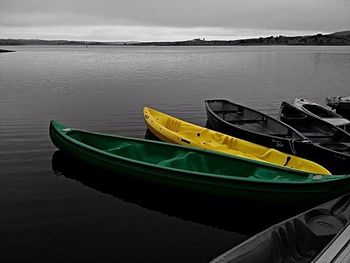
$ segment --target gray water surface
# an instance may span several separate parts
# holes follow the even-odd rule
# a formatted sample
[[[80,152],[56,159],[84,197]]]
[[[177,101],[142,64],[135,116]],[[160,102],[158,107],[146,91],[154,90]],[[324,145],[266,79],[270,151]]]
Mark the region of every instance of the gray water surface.
[[[303,97],[322,104],[326,96],[350,95],[350,47],[291,47],[287,46],[247,47],[146,47],[25,46],[13,48],[18,52],[0,54],[0,262],[71,262],[84,261],[119,262],[206,262],[245,239],[259,229],[267,226],[256,227],[249,234],[240,224],[221,224],[225,217],[221,214],[214,216],[216,210],[198,200],[189,205],[185,201],[196,197],[180,198],[180,194],[161,189],[149,190],[141,184],[135,188],[133,183],[117,182],[107,183],[98,177],[99,171],[84,170],[84,164],[75,162],[58,153],[48,137],[48,124],[51,119],[56,119],[71,127],[143,138],[146,130],[142,115],[142,107],[148,106],[200,125],[205,125],[204,100],[210,98],[226,98],[255,108],[269,114],[276,115],[283,100],[290,101],[296,97]],[[237,211],[233,205],[227,209],[227,214],[235,213],[235,217],[244,219],[244,211]],[[273,224],[278,215],[268,214]],[[202,216],[203,210],[207,210],[209,217]],[[249,223],[243,227],[250,229]],[[256,215],[260,218],[268,215]]]

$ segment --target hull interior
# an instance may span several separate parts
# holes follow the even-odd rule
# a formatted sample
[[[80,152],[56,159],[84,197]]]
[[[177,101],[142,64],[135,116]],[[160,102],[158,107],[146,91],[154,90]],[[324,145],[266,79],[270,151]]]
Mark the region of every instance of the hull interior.
[[[304,139],[293,131],[293,130],[274,119],[268,116],[240,105],[237,105],[227,101],[210,101],[208,104],[209,108],[220,118],[229,123],[246,130],[267,135],[281,137],[285,138]]]
[[[71,131],[66,134],[76,140],[97,149],[119,156],[132,159],[137,161],[154,164],[158,166],[180,169],[181,170],[218,175],[240,177],[270,181],[273,180],[278,181],[289,182],[293,181],[300,182],[312,180],[312,175],[305,173],[301,173],[287,170],[273,169],[265,165],[258,165],[254,163],[234,158],[207,153],[199,153],[194,150],[190,152],[188,149],[177,147],[165,146],[162,144],[157,144],[140,141],[130,141],[123,139],[119,139],[115,137],[95,134],[81,131]]]
[[[303,107],[312,113],[320,117],[321,118],[340,118],[336,114],[331,111],[324,108],[318,105],[310,104],[307,104],[303,105]]]
[[[342,130],[328,123],[313,117],[290,105],[283,104],[281,108],[281,112],[280,114],[281,120],[285,122],[290,125],[312,141],[317,144],[321,146],[345,153],[350,155],[350,135]]]

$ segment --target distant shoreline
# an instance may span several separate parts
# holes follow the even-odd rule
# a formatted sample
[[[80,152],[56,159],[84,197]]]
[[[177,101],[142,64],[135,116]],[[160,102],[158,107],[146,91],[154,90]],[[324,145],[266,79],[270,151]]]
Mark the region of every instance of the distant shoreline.
[[[87,47],[96,45],[115,46],[260,46],[275,45],[273,46],[282,45],[307,46],[350,46],[350,31],[343,31],[325,35],[319,34],[308,36],[295,36],[291,37],[285,36],[274,36],[245,39],[233,40],[213,40],[197,39],[181,41],[161,41],[139,42],[131,41],[133,42],[109,42],[87,41],[50,40],[26,39],[0,39],[0,46],[9,46],[32,45],[83,45]]]
[[[214,40],[196,39],[185,41],[156,42],[140,42],[131,44],[129,45],[144,46],[254,46],[283,45],[306,46],[346,46],[350,45],[350,31],[344,31],[326,35],[319,34],[310,36],[297,36],[293,37],[281,36],[272,36],[263,38],[263,37],[247,39],[233,40]]]
[[[0,53],[11,52],[16,52],[13,50],[0,49]]]

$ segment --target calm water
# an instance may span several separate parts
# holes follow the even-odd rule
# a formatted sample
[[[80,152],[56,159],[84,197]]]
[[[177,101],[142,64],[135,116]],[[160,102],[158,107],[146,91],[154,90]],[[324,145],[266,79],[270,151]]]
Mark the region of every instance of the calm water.
[[[295,97],[304,97],[323,104],[325,97],[335,95],[349,95],[350,73],[350,47],[88,47],[6,47],[18,52],[0,54],[0,262],[72,262],[83,261],[120,262],[206,262],[281,218],[279,213],[259,213],[252,219],[253,210],[240,207],[233,202],[227,203],[204,197],[129,181],[113,176],[76,162],[55,149],[48,136],[48,124],[50,119],[57,119],[70,126],[89,130],[100,131],[143,138],[145,134],[145,125],[142,118],[142,108],[147,105],[197,124],[204,125],[206,120],[203,101],[208,98],[225,98],[251,106],[273,115],[277,114],[282,100],[290,100]]]

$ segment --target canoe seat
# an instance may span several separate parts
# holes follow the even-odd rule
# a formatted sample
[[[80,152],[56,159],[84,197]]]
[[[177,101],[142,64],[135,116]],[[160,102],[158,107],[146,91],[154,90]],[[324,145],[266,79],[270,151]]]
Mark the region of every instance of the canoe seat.
[[[256,123],[265,123],[266,121],[267,120],[256,119],[258,120],[246,119],[238,119],[236,120],[232,120],[228,121],[229,123],[243,125],[243,124]]]
[[[218,111],[214,111],[214,113],[219,114],[231,114],[229,113],[243,114],[243,111],[235,110],[216,110]]]
[[[169,129],[170,130],[175,131],[179,131],[180,129],[181,123],[182,122],[178,120],[173,118],[168,118],[166,122],[166,123],[165,127]]]
[[[227,145],[227,147],[231,149],[235,149],[237,141],[237,138],[229,136],[224,136],[222,142],[222,144]]]

